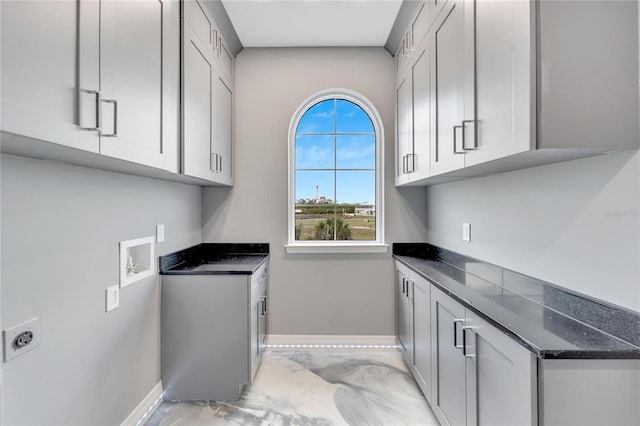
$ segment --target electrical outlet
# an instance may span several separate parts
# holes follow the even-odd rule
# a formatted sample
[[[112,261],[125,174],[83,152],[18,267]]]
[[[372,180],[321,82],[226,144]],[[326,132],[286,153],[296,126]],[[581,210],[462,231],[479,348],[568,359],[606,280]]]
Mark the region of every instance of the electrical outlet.
[[[159,243],[164,242],[165,238],[165,230],[164,225],[157,225],[156,230],[156,242]]]
[[[4,352],[4,361],[6,362],[29,351],[38,347],[40,342],[39,323],[39,318],[35,318],[13,327],[3,330]]]
[[[470,241],[470,223],[463,223],[463,241],[471,242]]]
[[[111,311],[119,307],[119,286],[115,285],[110,287],[106,289],[106,304],[105,308],[107,312]]]

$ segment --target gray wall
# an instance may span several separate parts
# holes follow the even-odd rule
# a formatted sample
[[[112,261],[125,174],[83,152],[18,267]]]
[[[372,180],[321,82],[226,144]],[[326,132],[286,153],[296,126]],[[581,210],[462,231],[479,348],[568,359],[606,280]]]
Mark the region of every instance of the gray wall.
[[[492,176],[428,187],[428,241],[433,244],[506,267],[640,312],[640,172],[640,154],[636,151],[627,151]],[[471,242],[462,241],[462,222],[471,222]]]
[[[395,333],[393,280],[393,267],[390,255],[354,254],[350,255],[286,254],[284,248],[287,241],[287,174],[288,126],[295,111],[306,98],[321,89],[340,87],[357,91],[369,99],[379,111],[385,128],[385,198],[386,241],[425,241],[426,192],[423,188],[397,192],[393,187],[394,129],[394,67],[392,57],[382,48],[243,49],[237,59],[235,72],[235,184],[233,189],[206,188],[203,195],[203,242],[267,242],[271,244],[269,334],[390,335]]]
[[[111,424],[121,423],[160,379],[159,348],[159,279],[156,275],[120,290],[120,308],[105,314],[105,289],[118,283],[118,241],[155,235],[155,224],[165,224],[166,241],[156,245],[156,255],[171,252],[201,242],[201,188],[53,163],[3,155],[1,163],[2,217],[2,326],[10,327],[36,316],[40,318],[41,343],[39,347],[3,365],[3,424]]]

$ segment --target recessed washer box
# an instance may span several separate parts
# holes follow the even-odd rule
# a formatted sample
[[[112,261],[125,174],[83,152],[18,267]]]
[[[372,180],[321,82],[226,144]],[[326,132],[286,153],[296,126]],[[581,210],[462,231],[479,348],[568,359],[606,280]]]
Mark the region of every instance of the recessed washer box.
[[[119,263],[120,273],[120,289],[147,277],[152,276],[155,272],[154,251],[154,245],[155,241],[153,236],[125,241],[120,242],[120,259]]]

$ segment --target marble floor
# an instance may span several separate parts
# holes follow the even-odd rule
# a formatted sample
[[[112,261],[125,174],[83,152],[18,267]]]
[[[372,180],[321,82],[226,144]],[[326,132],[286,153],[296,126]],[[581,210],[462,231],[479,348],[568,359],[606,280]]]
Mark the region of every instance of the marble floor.
[[[231,402],[164,402],[145,424],[149,426],[190,425],[299,425],[303,426],[338,425],[440,425],[402,360],[400,353],[395,350],[339,350],[313,349],[301,351],[268,350],[265,354],[253,384],[246,389],[240,401]]]

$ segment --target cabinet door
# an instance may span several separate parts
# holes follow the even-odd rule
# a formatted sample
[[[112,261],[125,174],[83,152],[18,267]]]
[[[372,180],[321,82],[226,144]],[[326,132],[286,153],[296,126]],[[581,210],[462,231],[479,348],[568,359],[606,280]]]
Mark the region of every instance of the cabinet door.
[[[414,371],[416,380],[428,401],[431,402],[431,337],[430,292],[431,286],[429,282],[413,274],[413,318],[414,340]]]
[[[425,39],[418,48],[416,55],[416,60],[411,69],[412,75],[412,118],[413,126],[412,138],[409,140],[410,144],[409,156],[407,162],[411,173],[410,180],[414,181],[428,177],[430,173],[430,82],[428,39]]]
[[[182,74],[182,174],[208,180],[215,180],[217,158],[212,155],[213,127],[214,64],[213,51],[204,44],[192,29],[189,23],[185,21],[183,27]]]
[[[420,1],[416,8],[417,12],[411,23],[409,32],[410,36],[410,44],[412,52],[414,52],[423,40],[427,33],[431,24],[430,6],[427,1]]]
[[[434,175],[459,169],[464,167],[464,151],[462,147],[462,121],[464,116],[464,5],[462,0],[449,0],[434,24],[431,34],[432,38],[432,96],[432,135],[431,174]]]
[[[410,288],[409,271],[403,266],[397,264],[396,270],[397,288],[397,333],[404,359],[410,368],[413,364],[413,317],[412,306],[410,298],[411,289]]]
[[[250,379],[252,383],[258,368],[260,355],[259,326],[259,324],[262,313],[262,299],[258,298],[259,299],[252,299],[250,309],[249,345],[250,357],[249,355],[251,372]]]
[[[467,377],[467,425],[526,425],[537,424],[536,373],[535,360],[532,354],[503,333],[473,313],[467,311],[464,341],[465,345]]]
[[[427,0],[427,5],[429,8],[430,24],[438,17],[443,8],[446,4],[448,0]]]
[[[179,2],[168,0],[147,0],[143,1],[101,1],[101,81],[103,118],[100,150],[102,154],[174,172],[178,172],[178,159],[179,75]]]
[[[466,118],[473,120],[465,126],[465,146],[468,150],[465,159],[466,165],[473,165],[530,150],[535,139],[532,129],[533,118],[535,113],[533,100],[535,85],[534,69],[535,63],[532,38],[532,2],[515,0],[509,1],[489,1],[473,0],[466,8],[466,65],[465,92],[470,102],[465,102],[465,106],[473,106],[475,97],[475,112],[467,107]],[[476,66],[468,66],[474,62]]]
[[[396,186],[409,182],[408,163],[412,138],[412,100],[411,73],[407,71],[398,83],[396,91],[396,100],[397,104],[396,113]]]
[[[2,130],[8,132],[62,145],[97,153],[99,148],[97,93],[100,89],[99,72],[99,30],[100,6],[98,2],[85,2],[67,0],[54,2],[14,1],[0,1],[1,15],[1,61],[2,66],[1,93]],[[93,131],[82,129],[93,127]]]
[[[433,384],[431,405],[440,422],[446,425],[466,425],[465,364],[465,358],[462,352],[462,326],[464,325],[465,311],[464,307],[435,287],[431,288],[431,303],[432,373]]]
[[[216,70],[214,77],[213,108],[213,121],[214,125],[211,151],[217,159],[218,163],[216,170],[217,174],[215,180],[220,183],[228,185],[233,185],[233,161],[232,144],[233,136],[232,132],[233,124],[233,85],[226,79],[223,74]]]

